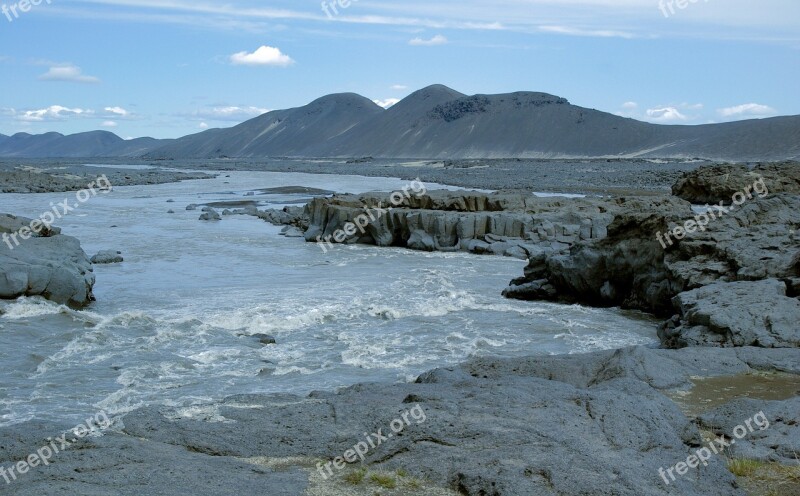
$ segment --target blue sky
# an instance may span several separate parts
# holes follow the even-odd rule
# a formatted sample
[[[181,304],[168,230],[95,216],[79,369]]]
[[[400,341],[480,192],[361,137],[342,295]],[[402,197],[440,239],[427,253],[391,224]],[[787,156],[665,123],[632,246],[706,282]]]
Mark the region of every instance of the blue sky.
[[[124,137],[177,137],[212,127],[227,127],[269,110],[301,106],[324,94],[352,91],[387,105],[428,84],[441,83],[468,94],[531,90],[557,94],[575,104],[658,123],[697,124],[800,113],[800,95],[796,89],[800,76],[800,3],[796,0],[457,0],[357,0],[345,8],[330,0],[327,15],[318,0],[225,1],[155,0],[39,0],[39,5],[24,4],[27,0],[0,0],[6,8],[0,16],[0,133],[59,131],[66,134],[104,128]]]

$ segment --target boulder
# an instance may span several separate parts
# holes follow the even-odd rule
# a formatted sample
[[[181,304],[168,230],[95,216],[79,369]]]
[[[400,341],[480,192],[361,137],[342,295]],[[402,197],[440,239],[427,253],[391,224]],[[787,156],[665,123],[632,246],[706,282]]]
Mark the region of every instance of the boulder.
[[[95,281],[90,260],[82,249],[78,240],[61,234],[57,228],[48,228],[27,240],[23,240],[17,245],[12,241],[0,243],[0,298],[13,299],[22,296],[42,296],[53,301],[79,308],[95,300],[92,291]],[[19,226],[30,226],[32,220],[12,216],[0,215],[0,233],[9,235],[18,232]]]
[[[221,216],[214,209],[210,209],[201,214],[199,220],[204,221],[219,221],[221,220]]]
[[[122,263],[124,260],[122,256],[120,251],[109,250],[101,251],[91,258],[91,262],[94,264],[111,264]]]

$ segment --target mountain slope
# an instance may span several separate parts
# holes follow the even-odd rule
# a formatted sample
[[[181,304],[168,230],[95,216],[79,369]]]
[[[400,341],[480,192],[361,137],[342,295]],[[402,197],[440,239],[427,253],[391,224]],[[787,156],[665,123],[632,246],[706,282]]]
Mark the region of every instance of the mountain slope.
[[[323,148],[326,143],[385,110],[373,102],[355,93],[328,95],[303,107],[269,112],[232,128],[208,130],[202,133],[181,138],[148,154],[151,158],[207,158],[230,157],[303,156],[312,148]]]

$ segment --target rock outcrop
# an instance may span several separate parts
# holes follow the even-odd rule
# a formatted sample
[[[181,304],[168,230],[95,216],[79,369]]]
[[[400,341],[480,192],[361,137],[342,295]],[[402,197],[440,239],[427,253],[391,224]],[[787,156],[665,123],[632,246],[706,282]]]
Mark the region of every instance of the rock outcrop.
[[[523,278],[514,281],[504,295],[519,299],[575,302],[598,306],[620,306],[642,310],[666,317],[678,313],[661,327],[659,334],[665,346],[737,346],[800,347],[800,330],[797,326],[800,269],[800,195],[771,194],[763,198],[755,196],[743,205],[703,212],[689,209],[687,204],[660,204],[652,199],[614,200],[622,209],[608,209],[614,217],[608,228],[608,236],[598,240],[581,240],[566,253],[532,255]],[[704,215],[708,226],[687,230],[678,237],[667,238],[664,234]]]
[[[0,214],[0,234],[8,235],[0,245],[0,298],[11,299],[23,296],[42,296],[53,301],[75,307],[82,307],[94,300],[92,290],[95,280],[91,264],[77,239],[60,234],[59,228],[43,228],[40,233],[35,233],[27,240],[19,239],[19,245],[9,237],[23,228],[30,226],[32,221],[24,218]]]
[[[535,254],[563,252],[580,240],[601,239],[606,236],[608,225],[613,218],[602,201],[583,199],[541,198],[518,194],[493,194],[438,191],[405,199],[393,206],[387,193],[372,193],[358,196],[342,195],[312,200],[301,214],[298,210],[258,212],[258,216],[273,223],[292,225],[304,229],[306,241],[335,244],[339,243],[403,247],[424,251],[465,251],[478,254],[495,254],[525,259]],[[346,233],[348,225],[363,226],[351,235],[337,237],[337,233]]]
[[[800,194],[800,162],[785,162],[759,165],[753,168],[742,165],[718,165],[707,167],[702,167],[687,173],[673,186],[672,190],[674,195],[696,204],[716,204],[722,201],[730,205],[734,194],[745,191],[757,181],[763,178],[767,191],[771,194],[785,193],[790,194]]]
[[[780,280],[769,279],[755,282],[748,281],[713,284],[679,294],[674,299],[675,306],[680,312],[681,319],[667,321],[658,332],[663,343],[671,347],[700,346],[738,346],[789,347],[800,348],[800,300],[786,296],[787,285]]]

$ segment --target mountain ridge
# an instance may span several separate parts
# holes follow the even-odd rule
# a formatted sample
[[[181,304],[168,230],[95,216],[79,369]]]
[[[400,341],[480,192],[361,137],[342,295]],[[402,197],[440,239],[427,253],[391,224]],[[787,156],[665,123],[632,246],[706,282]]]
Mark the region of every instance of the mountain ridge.
[[[737,161],[786,160],[800,157],[800,115],[692,126],[652,124],[572,104],[565,98],[546,93],[525,91],[501,94],[465,95],[444,85],[432,85],[414,92],[390,108],[384,109],[365,97],[354,93],[341,93],[323,96],[304,106],[269,112],[229,128],[212,129],[173,140],[142,138],[127,141],[107,131],[94,131],[65,136],[58,133],[0,135],[0,157],[140,157],[150,159],[189,159],[286,157],[353,158],[357,157],[443,159],[497,158],[565,159],[576,158],[699,158]]]

